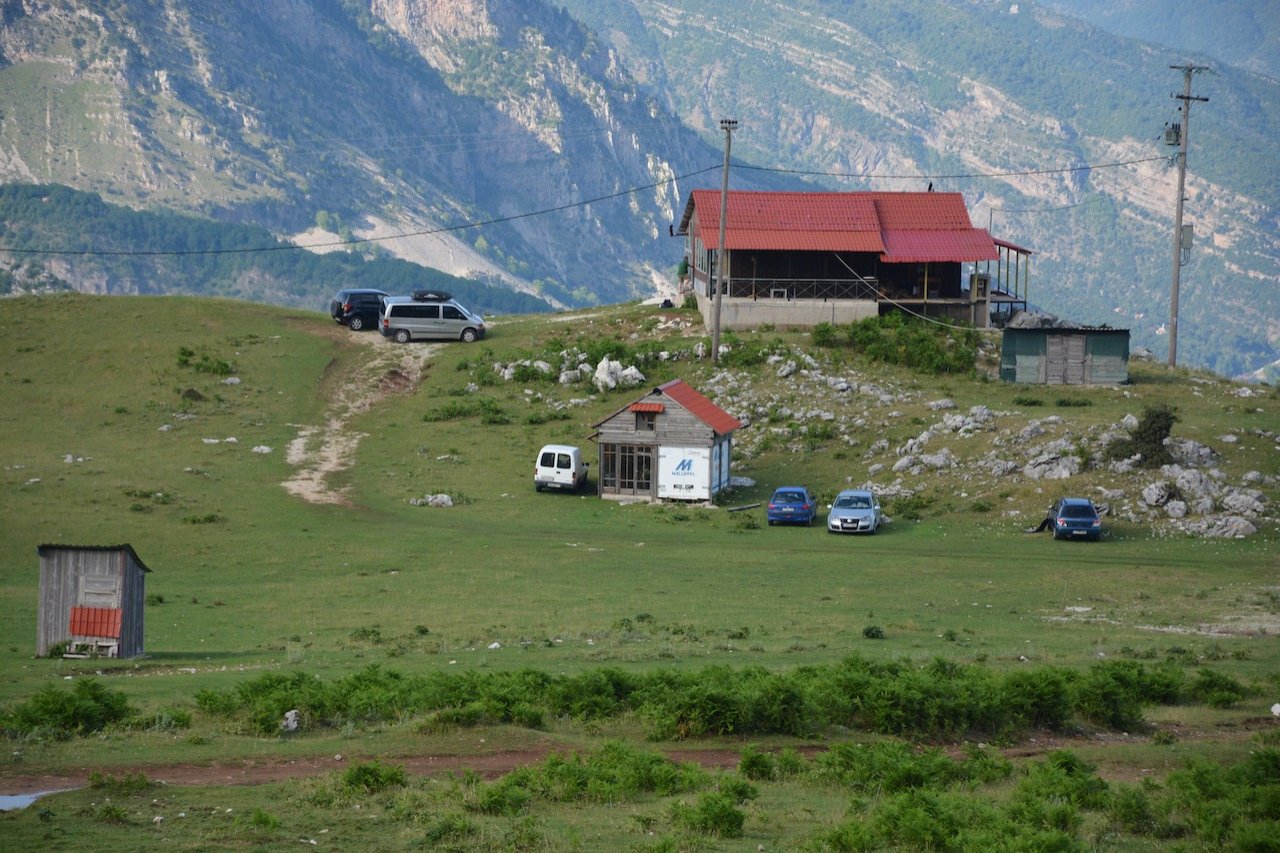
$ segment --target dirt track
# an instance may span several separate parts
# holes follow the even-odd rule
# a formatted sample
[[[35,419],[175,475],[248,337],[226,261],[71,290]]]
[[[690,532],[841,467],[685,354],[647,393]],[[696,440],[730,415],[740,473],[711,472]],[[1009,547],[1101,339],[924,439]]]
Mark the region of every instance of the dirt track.
[[[523,766],[540,762],[555,750],[535,749],[477,755],[350,756],[346,755],[286,760],[250,760],[204,765],[187,764],[102,768],[83,767],[73,773],[53,774],[0,774],[0,794],[15,795],[72,789],[87,786],[90,773],[97,769],[117,777],[130,773],[143,773],[151,781],[163,784],[197,786],[250,785],[326,774],[350,765],[354,761],[377,759],[403,766],[409,774],[421,776],[439,776],[468,769],[490,780]],[[690,761],[712,768],[737,766],[741,752],[735,750],[704,750],[667,753],[672,759],[683,762]]]
[[[351,429],[350,420],[393,394],[410,393],[418,387],[430,361],[439,348],[438,344],[394,344],[378,334],[366,332],[350,332],[343,327],[336,326],[330,331],[368,347],[368,357],[353,357],[356,369],[334,381],[321,426],[296,424],[297,434],[286,449],[286,460],[296,471],[283,485],[286,491],[311,503],[345,505],[349,503],[347,495],[329,485],[331,475],[352,466],[362,434]]]

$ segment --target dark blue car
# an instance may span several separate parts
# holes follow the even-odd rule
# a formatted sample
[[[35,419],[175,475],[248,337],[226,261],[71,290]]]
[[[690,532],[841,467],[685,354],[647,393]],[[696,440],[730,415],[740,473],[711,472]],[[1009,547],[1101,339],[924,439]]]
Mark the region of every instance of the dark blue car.
[[[778,523],[802,523],[811,526],[817,514],[817,502],[807,487],[799,486],[779,487],[774,493],[767,506],[767,520],[770,525]]]
[[[1096,541],[1100,539],[1102,528],[1101,515],[1091,500],[1084,498],[1074,498],[1069,497],[1059,499],[1050,508],[1048,520],[1055,539],[1082,538]]]

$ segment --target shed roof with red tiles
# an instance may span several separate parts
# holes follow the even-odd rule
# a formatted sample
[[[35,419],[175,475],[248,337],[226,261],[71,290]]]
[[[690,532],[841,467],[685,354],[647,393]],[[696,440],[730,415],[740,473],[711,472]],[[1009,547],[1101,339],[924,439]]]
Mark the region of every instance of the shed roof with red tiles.
[[[680,379],[675,379],[657,387],[655,393],[660,392],[679,404],[710,427],[718,435],[725,435],[741,427],[741,422],[717,406],[712,401]]]
[[[986,230],[973,227],[961,193],[921,192],[782,192],[729,191],[726,201],[725,244],[729,250],[760,250],[862,252],[877,253],[885,263],[962,262],[998,259],[996,243]],[[685,235],[692,224],[701,243],[712,250],[719,247],[720,191],[694,190],[689,197],[679,231]]]
[[[695,416],[720,436],[726,435],[742,427],[741,422],[717,406],[705,396],[680,379],[676,379],[654,388],[650,395],[621,408],[592,426],[598,427],[623,411],[642,412],[661,412],[666,410],[661,402],[653,399],[654,396],[663,395]]]

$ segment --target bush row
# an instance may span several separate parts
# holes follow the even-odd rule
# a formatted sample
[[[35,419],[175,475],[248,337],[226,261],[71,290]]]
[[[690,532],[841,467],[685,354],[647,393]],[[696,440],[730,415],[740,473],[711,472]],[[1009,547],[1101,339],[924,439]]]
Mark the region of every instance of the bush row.
[[[637,714],[653,741],[724,735],[809,735],[833,725],[916,739],[956,739],[970,736],[1009,737],[1030,729],[1058,730],[1083,722],[1119,730],[1139,728],[1144,707],[1197,700],[1225,706],[1248,691],[1232,679],[1205,670],[1193,681],[1174,663],[1149,666],[1129,661],[1105,661],[1082,671],[1061,667],[1042,667],[1001,674],[982,667],[937,659],[924,665],[911,662],[874,662],[855,655],[833,665],[809,666],[782,675],[757,667],[740,669],[718,666],[691,671],[669,669],[636,673],[606,667],[566,677],[532,670],[407,675],[375,665],[331,682],[301,672],[263,674],[225,691],[204,690],[196,694],[197,705],[207,712],[243,721],[262,733],[276,732],[286,711],[299,710],[302,729],[426,716],[421,725],[440,728],[503,722],[540,729],[547,716],[585,721]]]
[[[360,764],[313,784],[307,802],[325,807],[352,806],[360,798],[377,797],[395,821],[425,825],[430,842],[474,840],[483,833],[476,819],[532,817],[540,803],[620,804],[668,799],[663,811],[642,817],[658,849],[698,849],[698,837],[741,837],[763,784],[776,783],[839,789],[852,795],[844,818],[813,833],[806,848],[828,850],[1083,850],[1141,840],[1158,846],[1172,842],[1190,849],[1272,850],[1277,833],[1276,803],[1280,801],[1280,749],[1262,748],[1235,765],[1223,766],[1196,758],[1162,782],[1149,779],[1136,786],[1108,782],[1072,751],[1059,750],[1017,767],[997,751],[973,747],[956,759],[935,748],[914,748],[896,739],[868,743],[842,743],[808,760],[789,748],[775,754],[750,746],[742,750],[736,771],[712,771],[618,742],[589,754],[555,754],[488,783],[469,772],[445,785],[419,786],[396,765]],[[540,833],[535,822],[526,847],[554,848],[555,840]]]
[[[926,321],[896,312],[840,326],[824,322],[815,326],[811,334],[814,345],[825,347],[845,346],[874,361],[905,366],[929,374],[965,374],[974,372],[980,335],[975,329]]]

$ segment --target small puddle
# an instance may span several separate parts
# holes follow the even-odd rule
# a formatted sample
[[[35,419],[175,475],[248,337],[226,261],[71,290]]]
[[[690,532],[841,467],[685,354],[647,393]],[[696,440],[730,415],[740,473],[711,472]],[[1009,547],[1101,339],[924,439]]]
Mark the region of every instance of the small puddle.
[[[6,811],[23,809],[31,805],[39,798],[51,794],[74,789],[59,789],[28,794],[12,795],[0,795],[0,811]]]

